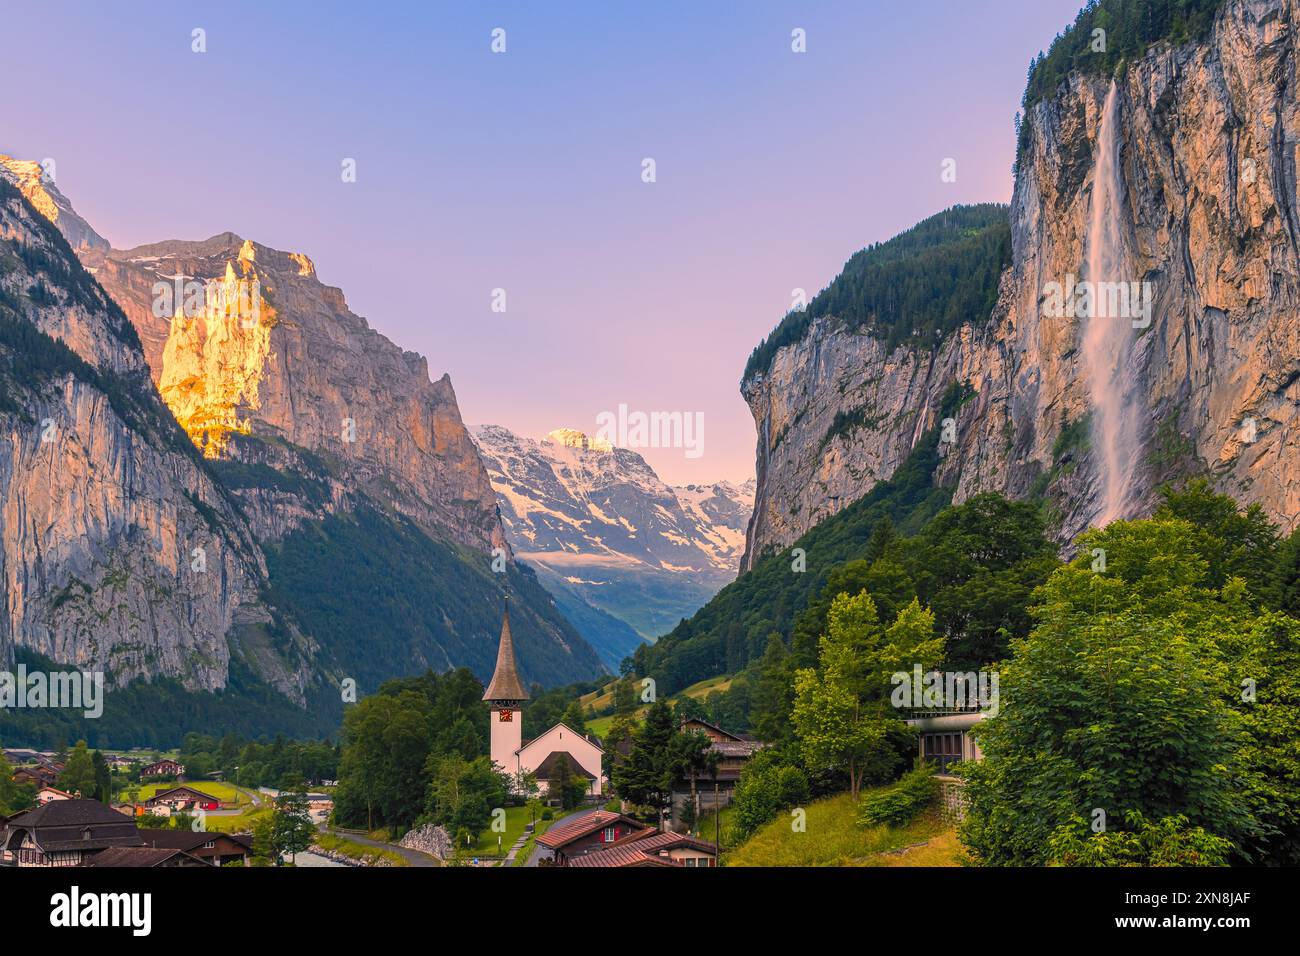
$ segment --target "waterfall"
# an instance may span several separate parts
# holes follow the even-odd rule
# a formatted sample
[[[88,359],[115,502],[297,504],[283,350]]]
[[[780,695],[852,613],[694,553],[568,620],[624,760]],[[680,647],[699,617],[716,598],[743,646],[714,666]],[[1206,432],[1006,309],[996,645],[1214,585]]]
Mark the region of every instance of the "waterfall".
[[[1137,467],[1140,448],[1137,411],[1132,402],[1132,389],[1125,363],[1135,338],[1128,309],[1114,310],[1115,299],[1103,294],[1103,283],[1129,283],[1122,220],[1123,183],[1119,152],[1117,85],[1112,81],[1105,101],[1098,131],[1098,141],[1086,238],[1086,279],[1091,292],[1082,345],[1082,360],[1092,406],[1092,441],[1101,494],[1095,524],[1101,527],[1123,516],[1130,474]]]

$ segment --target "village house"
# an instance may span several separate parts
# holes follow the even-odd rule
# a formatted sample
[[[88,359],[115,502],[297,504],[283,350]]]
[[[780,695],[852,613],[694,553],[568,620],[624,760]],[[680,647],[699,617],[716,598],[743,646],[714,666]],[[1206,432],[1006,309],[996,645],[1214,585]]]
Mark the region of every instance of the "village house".
[[[14,773],[12,779],[16,782],[22,784],[30,784],[38,788],[52,787],[57,780],[59,772],[44,766],[37,765],[35,766],[25,766],[17,769]]]
[[[737,782],[743,769],[756,752],[767,745],[748,736],[730,732],[699,718],[692,718],[681,722],[682,733],[701,733],[710,739],[709,751],[717,756],[716,774],[705,773],[693,781],[689,780],[678,781],[674,786],[672,797],[672,822],[681,822],[685,807],[694,799],[697,819],[701,811],[730,805]]]
[[[143,847],[115,847],[103,851],[87,859],[80,865],[84,867],[139,868],[168,867],[202,867],[211,865],[179,849]]]
[[[9,818],[0,834],[0,865],[23,867],[64,867],[77,866],[99,853],[110,848],[143,846],[144,842],[133,820],[96,801],[91,800],[70,799],[53,801]]]
[[[918,756],[923,758],[939,775],[946,775],[950,765],[963,761],[980,761],[983,755],[970,731],[987,716],[983,711],[972,708],[951,708],[922,713],[906,720],[907,724],[917,731]]]
[[[143,766],[140,770],[141,779],[155,777],[178,778],[184,775],[186,767],[172,759],[165,759]]]
[[[253,838],[251,834],[228,834],[220,832],[197,832],[187,829],[178,830],[168,829],[147,829],[140,831],[145,844],[149,848],[181,851],[210,865],[218,866],[238,862],[248,865],[252,854]]]
[[[579,857],[601,851],[632,833],[653,830],[653,828],[623,814],[601,810],[586,814],[574,820],[553,826],[537,838],[535,855],[538,865],[562,866]]]
[[[517,670],[507,604],[504,615],[495,671],[482,699],[490,704],[490,754],[492,762],[514,780],[528,773],[534,776],[542,793],[549,793],[551,784],[562,766],[568,767],[571,775],[586,779],[588,791],[593,796],[601,795],[603,782],[602,769],[603,749],[594,740],[562,723],[556,724],[539,736],[525,743],[522,739],[520,704],[530,696],[524,688]]]
[[[159,792],[143,802],[147,812],[155,812],[160,808],[165,808],[171,812],[189,812],[195,810],[202,810],[206,811],[219,809],[221,803],[217,798],[187,786],[179,786]]]
[[[55,800],[65,800],[76,799],[75,795],[46,785],[36,792],[36,800],[38,805],[42,805]]]

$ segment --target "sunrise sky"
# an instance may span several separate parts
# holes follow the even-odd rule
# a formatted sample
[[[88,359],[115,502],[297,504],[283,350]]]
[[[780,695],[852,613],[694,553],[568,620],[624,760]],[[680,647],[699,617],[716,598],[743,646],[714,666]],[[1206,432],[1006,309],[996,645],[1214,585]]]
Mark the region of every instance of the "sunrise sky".
[[[747,355],[787,311],[793,287],[819,291],[854,251],[953,204],[1010,199],[1013,126],[1029,60],[1072,20],[1082,0],[990,2],[694,3],[221,4],[199,13],[171,4],[25,4],[6,10],[5,83],[0,84],[0,152],[57,162],[58,185],[85,218],[118,249],[169,238],[200,239],[226,230],[314,258],[321,280],[343,288],[352,309],[401,346],[428,355],[432,374],[450,373],[467,423],[495,423],[536,438],[561,425],[595,433],[598,414],[619,408],[704,413],[704,453],[643,449],[660,476],[675,483],[753,476],[754,428],[737,386]],[[941,162],[957,159],[957,183],[940,182]],[[490,32],[505,28],[507,53],[490,52]],[[806,30],[807,54],[791,53],[790,33]],[[656,159],[657,183],[640,180],[644,157]],[[190,52],[194,28],[206,30],[207,53]],[[507,313],[490,311],[494,288],[506,289]],[[357,183],[340,180],[345,157],[357,162]]]

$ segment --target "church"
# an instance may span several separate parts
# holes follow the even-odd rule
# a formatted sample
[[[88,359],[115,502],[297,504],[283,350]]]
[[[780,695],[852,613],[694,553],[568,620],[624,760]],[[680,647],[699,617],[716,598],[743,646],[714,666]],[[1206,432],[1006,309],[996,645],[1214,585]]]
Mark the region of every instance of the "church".
[[[490,757],[499,769],[514,778],[530,773],[534,775],[542,793],[546,793],[561,763],[567,763],[572,776],[588,779],[590,795],[602,794],[602,748],[588,737],[562,723],[558,723],[533,740],[523,743],[520,704],[530,698],[518,674],[509,617],[508,602],[504,615],[495,671],[482,699],[490,704]]]

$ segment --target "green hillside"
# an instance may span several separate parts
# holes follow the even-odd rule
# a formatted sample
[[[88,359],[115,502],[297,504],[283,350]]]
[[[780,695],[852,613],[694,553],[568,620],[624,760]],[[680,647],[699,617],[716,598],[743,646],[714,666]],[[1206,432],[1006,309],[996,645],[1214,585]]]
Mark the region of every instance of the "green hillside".
[[[742,378],[747,379],[766,370],[778,349],[802,340],[814,320],[828,315],[849,329],[865,331],[885,340],[892,347],[913,339],[929,344],[966,322],[986,320],[996,301],[999,277],[1010,260],[1010,231],[1007,207],[998,203],[953,207],[928,218],[885,242],[874,244],[852,255],[838,276],[801,311],[790,312],[750,356]]]

